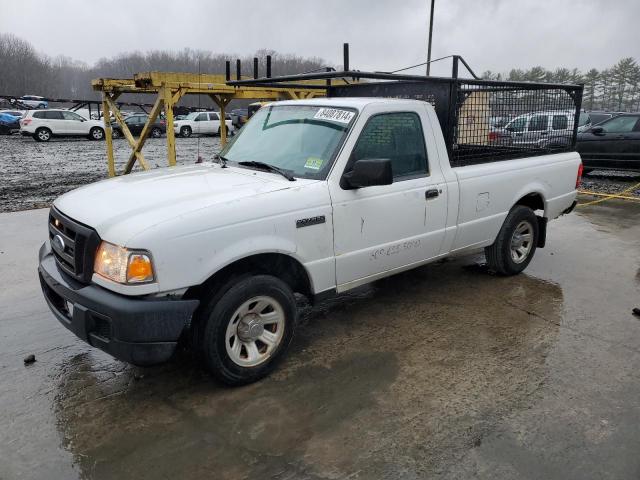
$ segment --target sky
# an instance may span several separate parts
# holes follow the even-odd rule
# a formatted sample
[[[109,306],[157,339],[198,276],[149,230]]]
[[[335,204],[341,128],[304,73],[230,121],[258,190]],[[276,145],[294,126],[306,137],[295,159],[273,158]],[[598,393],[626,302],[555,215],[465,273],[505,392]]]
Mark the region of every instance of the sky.
[[[342,42],[350,42],[351,68],[389,71],[425,61],[427,56],[427,38],[430,0],[225,0],[156,0],[152,2],[75,0],[0,0],[0,32],[14,34],[30,42],[38,51],[51,56],[63,55],[91,64],[100,58],[124,52],[158,49],[180,50],[186,47],[236,55],[247,55],[264,48],[305,56],[319,56],[332,65],[342,65]],[[453,54],[461,54],[478,74],[487,70],[500,72],[540,65],[550,69],[561,67],[586,69],[609,67],[621,58],[631,56],[640,60],[640,29],[636,26],[640,15],[640,0],[435,0],[432,58]],[[442,62],[432,67],[433,74],[447,74],[451,66]],[[423,73],[422,67],[406,73]]]

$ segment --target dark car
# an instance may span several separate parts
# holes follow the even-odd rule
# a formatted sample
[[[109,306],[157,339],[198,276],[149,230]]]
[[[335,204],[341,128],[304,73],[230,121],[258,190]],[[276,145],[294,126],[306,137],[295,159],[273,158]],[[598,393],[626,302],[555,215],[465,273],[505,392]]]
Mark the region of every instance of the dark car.
[[[16,116],[6,113],[0,112],[0,134],[5,135],[11,134],[20,130],[20,122],[19,124],[20,117]]]
[[[128,128],[133,135],[139,135],[143,129],[148,119],[148,115],[144,114],[132,114],[124,120]],[[166,121],[163,119],[156,119],[151,128],[150,135],[152,137],[157,138],[166,132]],[[123,133],[119,124],[115,121],[111,123],[112,127],[112,138],[118,138],[123,137]]]
[[[594,126],[583,132],[578,134],[576,149],[581,155],[586,172],[595,169],[615,169],[640,171],[640,113],[618,115]]]

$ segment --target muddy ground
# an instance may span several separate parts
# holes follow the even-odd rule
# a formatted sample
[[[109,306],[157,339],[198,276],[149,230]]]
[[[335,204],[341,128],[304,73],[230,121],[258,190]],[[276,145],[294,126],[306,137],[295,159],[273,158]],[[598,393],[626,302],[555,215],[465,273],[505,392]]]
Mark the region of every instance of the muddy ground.
[[[37,143],[31,137],[0,136],[0,212],[6,212],[45,207],[58,196],[72,189],[107,177],[106,146],[104,142],[94,142],[84,139],[54,139],[48,143]],[[584,177],[583,189],[603,193],[616,193],[627,189],[640,182],[640,173],[612,171],[595,170]],[[218,137],[193,137],[188,139],[176,138],[177,163],[186,164],[196,162],[199,153],[204,160],[211,160],[220,147]],[[166,138],[147,140],[143,152],[151,167],[167,166],[166,153]],[[118,172],[122,171],[130,153],[129,143],[122,139],[114,140],[114,151],[116,158]],[[626,194],[640,197],[640,184]]]
[[[274,375],[256,384],[234,389],[218,386],[187,353],[163,366],[143,369],[129,366],[87,346],[58,324],[45,306],[36,277],[36,251],[46,235],[46,210],[0,214],[0,420],[0,479],[33,479],[190,478],[304,480],[465,478],[508,479],[637,479],[640,472],[640,323],[630,310],[640,304],[640,203],[611,201],[583,208],[550,224],[547,247],[538,251],[526,273],[505,279],[486,274],[480,254],[426,266],[359,289],[312,308],[306,308],[289,356]],[[22,359],[35,353],[36,363],[25,367]]]

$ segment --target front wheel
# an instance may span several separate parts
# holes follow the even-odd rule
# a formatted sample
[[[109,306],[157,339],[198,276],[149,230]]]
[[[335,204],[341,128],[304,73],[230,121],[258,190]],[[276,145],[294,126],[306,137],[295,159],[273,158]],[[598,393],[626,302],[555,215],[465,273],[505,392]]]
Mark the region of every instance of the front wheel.
[[[157,128],[153,128],[151,132],[151,136],[154,138],[160,138],[162,134],[162,133],[161,129],[156,127]]]
[[[529,264],[535,252],[538,239],[538,224],[536,215],[530,208],[522,205],[516,205],[508,214],[493,244],[485,249],[485,254],[488,265],[491,270],[501,275],[514,275],[523,271]]]
[[[229,385],[240,385],[254,382],[264,377],[274,369],[277,363],[284,355],[292,339],[297,321],[297,311],[295,298],[289,286],[278,278],[268,275],[256,275],[229,283],[210,298],[195,320],[200,323],[198,330],[200,334],[200,349],[207,367],[218,380]]]
[[[93,140],[99,141],[104,139],[104,131],[102,128],[98,127],[94,127],[90,130],[89,137],[92,141]]]

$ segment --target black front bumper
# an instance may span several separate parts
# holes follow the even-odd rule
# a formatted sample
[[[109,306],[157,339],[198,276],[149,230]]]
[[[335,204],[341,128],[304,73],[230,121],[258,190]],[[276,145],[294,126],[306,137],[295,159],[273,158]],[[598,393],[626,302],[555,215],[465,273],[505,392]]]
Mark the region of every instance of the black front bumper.
[[[151,365],[168,360],[175,351],[177,341],[198,305],[199,300],[181,300],[151,297],[129,297],[114,293],[94,284],[85,285],[60,272],[47,242],[41,248],[39,254],[39,276],[42,289],[46,300],[55,317],[67,328],[87,343],[104,351],[116,358],[137,365]],[[72,309],[68,308],[68,303],[74,304]]]

